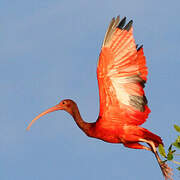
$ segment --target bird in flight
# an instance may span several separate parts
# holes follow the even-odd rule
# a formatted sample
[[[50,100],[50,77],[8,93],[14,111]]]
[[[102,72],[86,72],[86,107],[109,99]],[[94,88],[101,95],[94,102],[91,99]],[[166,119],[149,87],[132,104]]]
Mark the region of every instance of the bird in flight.
[[[166,163],[162,162],[158,154],[157,149],[158,145],[163,144],[161,137],[140,126],[145,122],[148,117],[150,110],[147,104],[147,99],[143,89],[147,79],[148,69],[147,71],[146,60],[142,46],[138,47],[135,42],[133,35],[132,19],[126,25],[126,17],[120,19],[119,15],[118,17],[112,19],[106,32],[99,57],[97,68],[97,76],[99,89],[100,103],[100,111],[96,122],[92,123],[85,122],[82,118],[77,105],[73,100],[67,99],[63,100],[58,104],[43,112],[33,119],[27,128],[28,131],[33,123],[42,116],[48,113],[59,110],[64,110],[72,116],[78,126],[87,136],[100,139],[106,142],[113,143],[121,143],[126,147],[136,149],[144,149],[150,151],[154,154],[166,180],[172,179],[172,171]],[[143,145],[144,142],[147,146]]]

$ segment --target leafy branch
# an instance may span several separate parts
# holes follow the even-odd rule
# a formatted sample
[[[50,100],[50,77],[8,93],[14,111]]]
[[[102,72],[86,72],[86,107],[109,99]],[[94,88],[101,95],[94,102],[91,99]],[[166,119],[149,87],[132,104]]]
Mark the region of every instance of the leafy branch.
[[[159,152],[163,158],[164,158],[166,159],[162,162],[171,161],[176,164],[180,165],[180,162],[174,160],[175,155],[176,156],[179,156],[180,154],[176,154],[175,151],[176,153],[176,149],[180,149],[180,135],[178,135],[176,139],[173,143],[171,143],[168,149],[167,153],[166,153],[163,145],[161,143],[158,148],[159,148]],[[174,129],[179,133],[180,133],[180,126],[176,125],[174,125]],[[179,170],[180,172],[180,166],[176,168]]]

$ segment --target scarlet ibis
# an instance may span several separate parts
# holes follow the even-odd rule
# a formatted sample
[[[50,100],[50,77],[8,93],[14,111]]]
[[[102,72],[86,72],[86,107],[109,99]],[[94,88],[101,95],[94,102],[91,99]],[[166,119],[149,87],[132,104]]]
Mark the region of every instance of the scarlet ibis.
[[[142,46],[138,47],[135,43],[133,33],[132,20],[126,24],[126,16],[121,21],[119,16],[112,19],[106,32],[99,58],[97,69],[97,76],[99,88],[100,104],[100,110],[98,118],[96,122],[90,123],[84,121],[81,116],[77,105],[73,100],[67,99],[63,100],[58,104],[52,107],[35,117],[26,129],[29,130],[30,126],[40,117],[48,113],[59,110],[64,110],[72,116],[78,126],[87,136],[100,139],[106,142],[113,143],[122,143],[125,147],[137,149],[144,149],[153,152],[161,169],[165,179],[172,179],[172,170],[168,166],[168,165],[161,161],[156,148],[161,144],[163,144],[161,137],[140,126],[145,122],[150,112],[147,104],[147,100],[143,89],[147,79],[148,71],[146,65],[146,58],[145,58]],[[146,142],[147,146],[140,144]]]

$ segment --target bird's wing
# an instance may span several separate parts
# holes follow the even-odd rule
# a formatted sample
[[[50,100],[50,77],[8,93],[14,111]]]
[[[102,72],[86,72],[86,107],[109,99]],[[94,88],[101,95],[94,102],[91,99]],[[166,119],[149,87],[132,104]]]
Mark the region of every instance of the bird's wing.
[[[107,30],[104,40],[99,58],[97,69],[97,76],[99,88],[100,102],[100,111],[98,121],[102,126],[108,126],[114,124],[116,125],[121,124],[121,125],[126,124],[139,125],[144,123],[150,112],[150,110],[147,105],[147,100],[145,96],[143,88],[146,81],[148,72],[147,71],[146,62],[142,46],[138,48],[135,43],[133,36],[132,19],[126,26],[125,24],[126,18],[124,18],[120,21],[119,15],[117,18],[113,18]]]

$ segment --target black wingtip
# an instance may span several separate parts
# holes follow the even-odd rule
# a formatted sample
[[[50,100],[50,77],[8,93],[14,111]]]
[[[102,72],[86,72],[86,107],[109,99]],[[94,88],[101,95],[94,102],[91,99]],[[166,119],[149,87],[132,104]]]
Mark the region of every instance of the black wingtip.
[[[143,48],[143,45],[141,45],[141,46],[137,48],[137,52],[138,51],[142,48]]]
[[[141,80],[143,81],[140,81],[140,84],[144,89],[146,81],[145,80]]]
[[[120,22],[118,26],[116,27],[122,30],[124,25],[125,25],[126,19],[126,17],[124,17]]]
[[[128,24],[124,27],[124,31],[125,30],[129,31],[132,26],[133,22],[133,20],[130,20]]]

